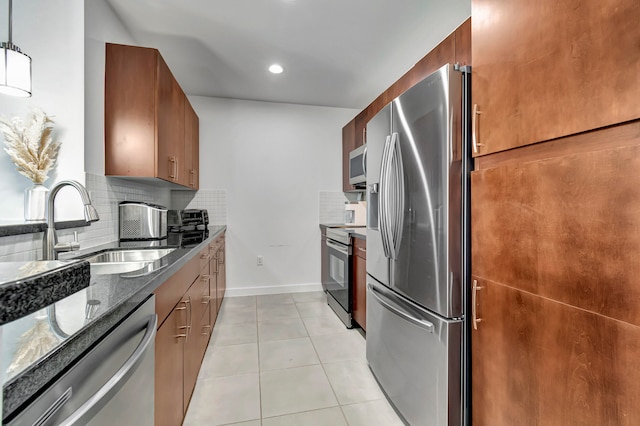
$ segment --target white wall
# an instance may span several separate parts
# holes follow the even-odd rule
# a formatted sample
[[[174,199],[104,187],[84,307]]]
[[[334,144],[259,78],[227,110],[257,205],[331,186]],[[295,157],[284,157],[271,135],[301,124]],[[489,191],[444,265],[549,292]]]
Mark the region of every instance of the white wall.
[[[341,191],[341,128],[357,114],[357,110],[201,97],[189,97],[200,119],[200,188],[205,189],[224,189],[228,193],[227,234],[227,283],[230,294],[240,294],[276,292],[306,288],[320,288],[320,245],[318,215],[320,191]],[[258,254],[264,256],[264,266],[258,267],[256,263]]]
[[[85,3],[85,134],[85,153],[84,160],[86,172],[104,175],[104,83],[105,61],[105,42],[133,45],[137,44],[134,39],[105,0],[92,0]]]
[[[49,187],[57,180],[74,179],[84,183],[84,0],[21,0],[13,2],[13,42],[32,58],[32,98],[17,98],[0,94],[0,114],[10,117],[17,116],[26,119],[32,105],[41,108],[55,120],[54,131],[57,139],[62,143],[56,167],[44,184]],[[0,150],[0,194],[3,202],[0,211],[0,219],[15,220],[20,223],[23,219],[23,191],[31,185],[31,181],[19,174],[6,153]],[[3,1],[0,8],[1,40],[6,38],[7,2]],[[78,216],[67,211],[61,211],[60,218]],[[0,133],[0,140],[4,148],[4,138]],[[74,193],[66,200],[75,200]],[[65,198],[61,192],[61,205]]]

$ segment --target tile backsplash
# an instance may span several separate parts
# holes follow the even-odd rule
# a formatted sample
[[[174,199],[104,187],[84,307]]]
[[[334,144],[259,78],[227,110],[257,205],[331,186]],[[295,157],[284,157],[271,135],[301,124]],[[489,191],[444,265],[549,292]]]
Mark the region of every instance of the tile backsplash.
[[[209,220],[211,225],[227,225],[227,190],[198,190],[197,192],[177,190],[171,191],[171,209],[208,209]]]
[[[329,224],[330,223],[345,223],[345,203],[357,200],[358,194],[356,193],[330,192],[328,191],[321,191],[319,194],[319,223]]]
[[[57,232],[60,242],[73,241],[73,231],[78,231],[78,240],[83,248],[90,247],[117,240],[118,236],[118,204],[122,201],[127,201],[131,200],[156,203],[173,209],[194,208],[205,208],[209,210],[210,223],[214,225],[225,225],[227,217],[227,195],[225,190],[202,190],[197,192],[171,190],[140,182],[120,178],[108,177],[86,173],[86,187],[101,219],[86,227],[61,230]],[[42,233],[36,233],[4,237],[0,237],[0,261],[24,261],[42,259]]]

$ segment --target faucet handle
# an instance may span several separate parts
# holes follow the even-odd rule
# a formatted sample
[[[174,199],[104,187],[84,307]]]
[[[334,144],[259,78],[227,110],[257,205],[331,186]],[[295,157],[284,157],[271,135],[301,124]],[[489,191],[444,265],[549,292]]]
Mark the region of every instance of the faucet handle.
[[[73,242],[69,243],[70,249],[72,251],[76,251],[80,249],[80,244],[78,240],[78,232],[76,231],[74,231],[74,238]]]
[[[77,231],[74,231],[74,240],[73,242],[65,243],[59,243],[55,244],[54,249],[56,253],[67,252],[72,251],[76,251],[80,249],[80,244],[78,241],[78,235]]]

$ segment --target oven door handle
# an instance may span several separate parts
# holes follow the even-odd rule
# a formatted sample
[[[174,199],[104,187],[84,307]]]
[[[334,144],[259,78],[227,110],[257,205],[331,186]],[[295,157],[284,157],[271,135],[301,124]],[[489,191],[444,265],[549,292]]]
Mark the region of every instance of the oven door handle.
[[[349,250],[349,246],[345,247],[332,242],[331,240],[327,239],[326,244],[328,247],[333,249],[347,256],[350,255]]]

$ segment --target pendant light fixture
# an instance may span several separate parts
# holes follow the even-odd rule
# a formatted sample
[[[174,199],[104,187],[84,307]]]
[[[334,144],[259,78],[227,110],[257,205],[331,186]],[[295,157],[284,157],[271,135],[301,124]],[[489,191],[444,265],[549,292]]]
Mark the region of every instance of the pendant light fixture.
[[[32,88],[31,83],[31,58],[27,55],[21,52],[20,48],[12,43],[12,0],[9,0],[9,12],[8,41],[0,43],[0,92],[9,95],[23,97],[30,97]]]

